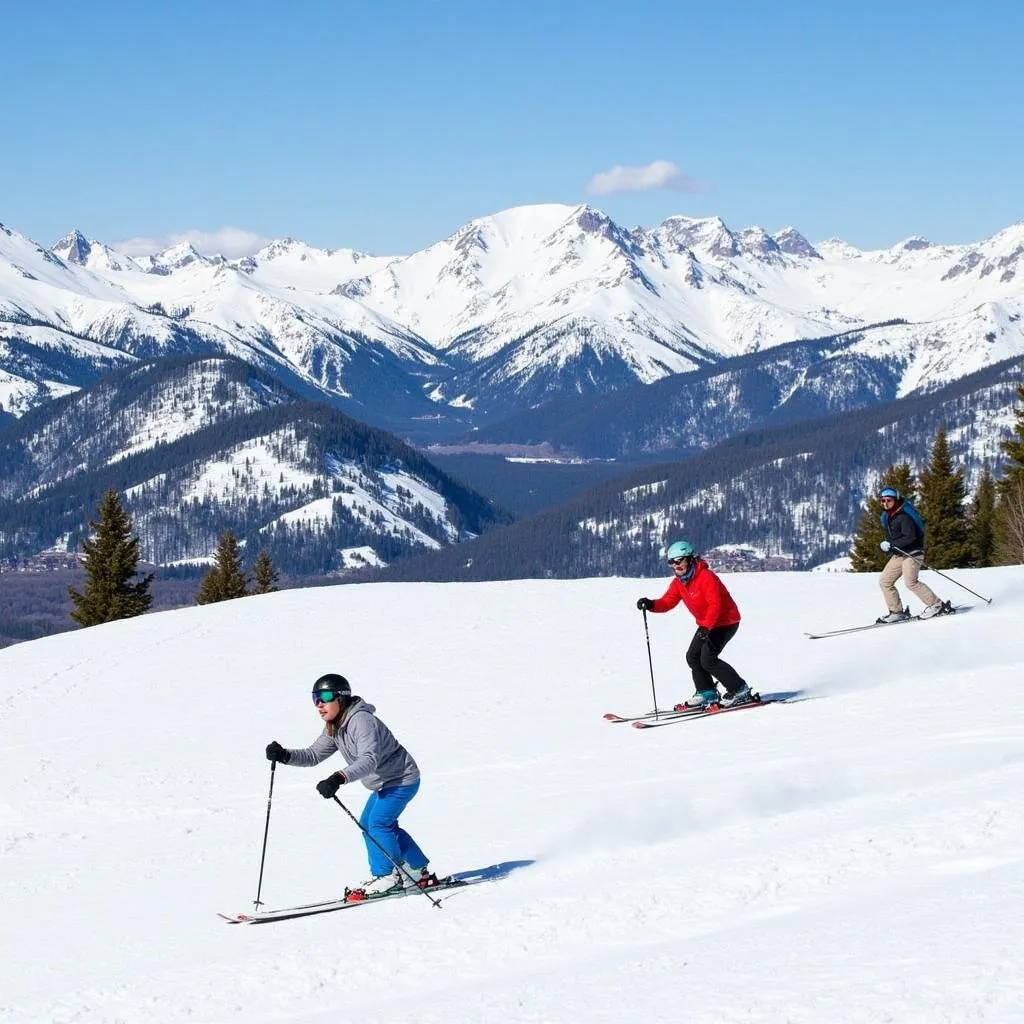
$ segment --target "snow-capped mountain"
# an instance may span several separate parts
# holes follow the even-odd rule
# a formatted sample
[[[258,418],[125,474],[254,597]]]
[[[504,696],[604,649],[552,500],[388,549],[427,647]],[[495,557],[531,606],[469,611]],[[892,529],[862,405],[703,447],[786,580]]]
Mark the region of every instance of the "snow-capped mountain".
[[[75,549],[95,508],[95,496],[111,486],[122,495],[138,535],[143,559],[160,565],[208,560],[222,531],[231,529],[249,549],[266,549],[285,572],[309,573],[385,564],[410,553],[451,545],[503,519],[484,499],[451,480],[426,459],[395,438],[323,406],[305,402],[273,378],[233,359],[167,360],[126,368],[89,388],[33,410],[6,432],[0,446],[0,558],[34,553],[42,549]]]
[[[357,415],[366,399],[379,411],[380,396],[386,396],[389,411],[413,415],[433,412],[432,404],[422,395],[420,376],[439,361],[433,349],[400,325],[344,296],[297,291],[292,286],[263,281],[220,258],[207,259],[185,242],[154,256],[133,260],[74,233],[60,242],[54,253],[0,226],[0,402],[8,412],[20,413],[55,395],[88,384],[106,369],[144,359],[187,354],[227,354],[273,374],[287,385],[309,395],[348,403]]]
[[[835,238],[813,245],[792,226],[772,234],[758,226],[734,231],[719,218],[672,217],[653,229],[621,227],[595,207],[547,204],[516,208],[473,220],[449,237],[413,254],[378,258],[347,249],[322,250],[285,238],[240,261],[204,256],[185,242],[163,252],[131,258],[73,231],[50,251],[6,228],[0,229],[0,404],[15,414],[94,378],[98,369],[165,354],[222,352],[248,361],[307,393],[323,397],[362,419],[425,438],[484,423],[573,394],[596,394],[715,364],[723,358],[770,349],[780,344],[900,321],[900,329],[865,330],[863,346],[898,372],[897,394],[933,389],[963,374],[1024,352],[1024,221],[974,245],[943,245],[912,237],[888,249],[863,252]]]

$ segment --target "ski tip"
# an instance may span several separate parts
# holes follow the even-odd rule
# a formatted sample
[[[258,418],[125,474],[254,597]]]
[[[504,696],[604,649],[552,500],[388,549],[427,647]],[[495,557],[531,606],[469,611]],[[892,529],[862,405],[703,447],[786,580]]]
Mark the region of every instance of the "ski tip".
[[[636,721],[631,723],[633,727],[639,729],[643,729],[648,728],[648,723],[641,721]]]
[[[601,717],[608,721],[616,721],[620,720],[620,716],[614,713],[606,713]]]

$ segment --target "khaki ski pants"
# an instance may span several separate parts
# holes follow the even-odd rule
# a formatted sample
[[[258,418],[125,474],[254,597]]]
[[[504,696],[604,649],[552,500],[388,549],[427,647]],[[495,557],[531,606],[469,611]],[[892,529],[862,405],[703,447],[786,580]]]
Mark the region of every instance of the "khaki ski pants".
[[[903,612],[902,601],[894,585],[902,577],[907,589],[927,606],[934,604],[938,599],[932,590],[925,584],[919,581],[920,561],[912,556],[893,555],[884,568],[879,581],[880,587],[890,612]]]

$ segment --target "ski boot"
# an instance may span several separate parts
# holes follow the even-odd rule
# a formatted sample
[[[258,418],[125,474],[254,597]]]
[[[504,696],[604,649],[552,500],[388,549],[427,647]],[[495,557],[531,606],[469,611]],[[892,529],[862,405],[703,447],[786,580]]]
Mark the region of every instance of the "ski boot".
[[[703,710],[715,706],[719,703],[719,695],[717,689],[713,690],[703,690],[697,691],[689,698],[685,701],[675,705],[673,710],[679,712]]]
[[[906,621],[911,617],[907,610],[903,609],[902,611],[889,613],[876,619],[876,624],[888,624]]]
[[[726,708],[735,707],[747,703],[759,701],[759,695],[750,690],[749,686],[745,685],[734,694],[726,694],[720,701],[721,708]]]

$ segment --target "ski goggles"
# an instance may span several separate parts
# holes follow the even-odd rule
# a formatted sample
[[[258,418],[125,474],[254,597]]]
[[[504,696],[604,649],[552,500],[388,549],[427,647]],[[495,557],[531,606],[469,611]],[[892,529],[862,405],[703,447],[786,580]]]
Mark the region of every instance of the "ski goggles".
[[[682,556],[672,559],[668,559],[668,564],[674,567],[677,567],[683,565],[683,563],[691,561],[691,556]]]
[[[338,699],[343,695],[339,691],[328,689],[312,690],[312,697],[314,705],[326,704]]]

